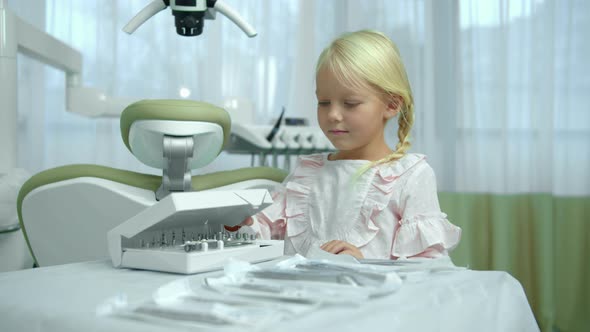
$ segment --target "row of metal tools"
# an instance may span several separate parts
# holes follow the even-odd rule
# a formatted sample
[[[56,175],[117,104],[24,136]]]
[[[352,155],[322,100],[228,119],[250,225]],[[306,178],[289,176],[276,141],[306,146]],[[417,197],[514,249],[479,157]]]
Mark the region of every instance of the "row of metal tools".
[[[151,240],[147,240],[142,236],[138,242],[138,248],[143,249],[176,250],[183,250],[187,252],[196,251],[220,250],[229,247],[235,247],[253,244],[256,239],[255,235],[246,233],[229,232],[225,230],[220,231],[215,234],[211,234],[210,232],[200,233],[191,232],[189,237],[183,228],[179,233],[181,238],[178,238],[175,230],[158,232],[160,235],[154,234],[151,236]]]

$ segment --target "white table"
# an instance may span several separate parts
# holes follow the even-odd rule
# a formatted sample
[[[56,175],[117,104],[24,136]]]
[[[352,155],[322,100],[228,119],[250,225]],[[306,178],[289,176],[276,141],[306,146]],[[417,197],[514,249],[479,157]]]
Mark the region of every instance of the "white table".
[[[538,327],[521,286],[518,281],[505,272],[464,270],[431,274],[417,281],[404,283],[398,291],[385,297],[370,300],[358,307],[326,307],[303,317],[282,322],[273,330],[288,331],[505,331],[539,331]],[[144,332],[157,331],[210,330],[195,328],[180,328],[176,325],[156,324],[119,317],[97,317],[95,313],[97,306],[108,298],[124,292],[130,301],[141,301],[149,298],[157,287],[183,276],[173,274],[113,268],[109,261],[95,261],[19,271],[0,273],[0,331],[6,332],[17,331],[105,331]],[[242,327],[218,330],[247,330]]]

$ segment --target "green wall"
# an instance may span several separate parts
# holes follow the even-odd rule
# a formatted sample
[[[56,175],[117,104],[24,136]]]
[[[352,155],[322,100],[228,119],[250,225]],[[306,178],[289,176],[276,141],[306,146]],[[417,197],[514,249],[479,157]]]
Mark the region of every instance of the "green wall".
[[[469,267],[478,270],[502,270],[508,272],[520,281],[523,286],[542,331],[590,331],[590,267],[588,255],[590,255],[590,197],[558,197],[546,194],[497,195],[491,194],[439,193],[441,208],[448,216],[449,220],[463,229],[462,241],[451,255],[455,264]]]

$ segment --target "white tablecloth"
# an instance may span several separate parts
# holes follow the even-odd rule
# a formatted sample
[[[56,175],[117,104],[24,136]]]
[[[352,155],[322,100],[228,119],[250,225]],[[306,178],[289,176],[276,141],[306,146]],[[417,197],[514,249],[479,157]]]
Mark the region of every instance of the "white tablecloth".
[[[464,270],[460,271],[434,273],[414,281],[406,281],[400,289],[391,295],[370,300],[357,307],[336,306],[322,308],[303,317],[280,322],[278,326],[264,330],[297,331],[516,331],[535,331],[539,330],[522,288],[518,281],[505,272]],[[157,288],[182,276],[164,273],[113,268],[109,261],[95,261],[19,271],[0,273],[0,331],[6,332],[15,331],[106,331],[143,332],[158,331],[211,330],[197,327],[186,328],[162,323],[156,323],[111,316],[104,317],[95,315],[97,306],[109,298],[124,293],[132,303],[149,299]],[[218,329],[246,331],[244,327]]]

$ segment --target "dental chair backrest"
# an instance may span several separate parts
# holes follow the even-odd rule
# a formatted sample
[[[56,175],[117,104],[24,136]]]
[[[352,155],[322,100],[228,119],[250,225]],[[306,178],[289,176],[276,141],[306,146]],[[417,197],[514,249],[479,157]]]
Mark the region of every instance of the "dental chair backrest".
[[[148,165],[163,170],[162,176],[140,173],[95,165],[69,165],[46,170],[31,177],[21,188],[17,202],[17,208],[20,224],[35,262],[39,266],[44,266],[108,258],[106,234],[110,230],[172,192],[198,190],[244,189],[261,188],[270,190],[287,176],[283,170],[266,167],[247,168],[192,176],[191,170],[205,166],[216,158],[229,138],[231,121],[225,110],[206,103],[183,100],[145,100],[131,104],[121,114],[121,132],[124,143],[139,160]]]
[[[22,185],[31,175],[23,169],[12,169],[12,170],[0,175],[0,272],[4,272],[24,269],[33,267],[33,261],[20,227],[15,207],[19,190]]]

